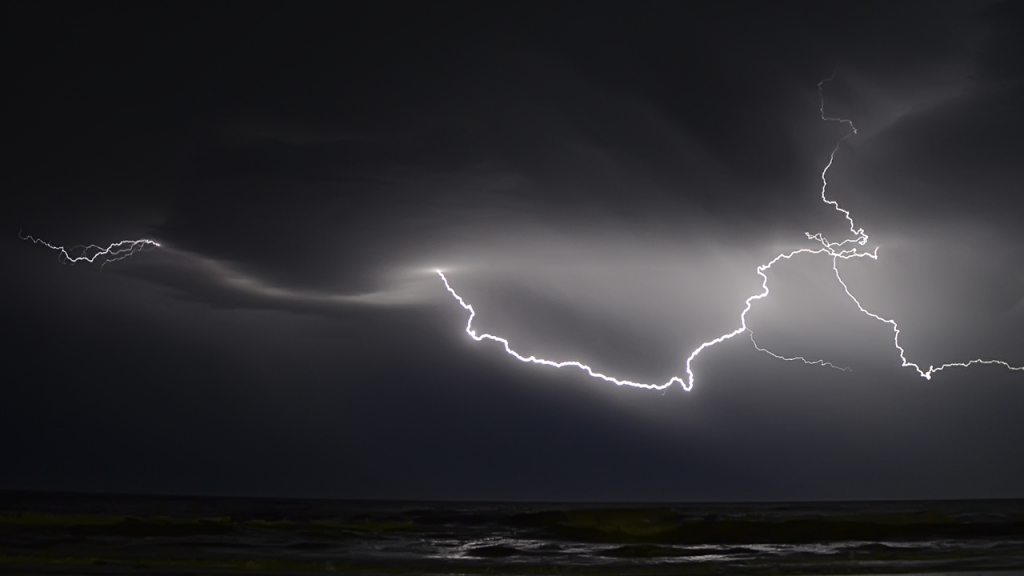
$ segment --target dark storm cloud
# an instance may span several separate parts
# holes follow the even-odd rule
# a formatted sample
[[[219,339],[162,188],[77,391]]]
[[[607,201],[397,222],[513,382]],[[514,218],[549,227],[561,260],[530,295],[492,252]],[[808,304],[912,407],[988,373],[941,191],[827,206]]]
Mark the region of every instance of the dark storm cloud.
[[[702,342],[736,328],[743,300],[761,289],[755,269],[781,251],[807,247],[804,230],[843,238],[846,222],[819,199],[821,170],[844,127],[820,120],[817,81],[836,73],[825,87],[826,113],[854,119],[861,132],[841,145],[828,188],[879,246],[879,259],[843,262],[843,275],[869,308],[899,319],[907,354],[926,365],[986,355],[1023,363],[1019,344],[1024,318],[1020,188],[1020,9],[1011,3],[882,2],[853,5],[734,3],[712,9],[686,4],[503,5],[486,7],[366,5],[332,11],[211,9],[201,15],[136,7],[17,8],[19,51],[12,91],[19,103],[9,136],[16,145],[6,177],[18,196],[4,214],[15,297],[8,301],[19,381],[5,390],[3,432],[13,464],[0,483],[9,486],[377,497],[611,499],[909,497],[1021,495],[1020,423],[1013,412],[1024,394],[1019,375],[990,369],[944,372],[929,383],[900,368],[890,327],[860,314],[841,290],[826,257],[799,258],[772,269],[771,295],[747,316],[759,344],[783,354],[823,358],[854,369],[844,372],[777,361],[754,350],[746,334],[701,353],[693,392],[648,393],[513,361],[497,346],[472,341],[462,332],[467,318],[432,271],[439,267],[477,310],[476,327],[506,336],[523,352],[585,361],[615,375],[659,383],[683,372],[686,356]],[[170,247],[101,270],[62,265],[15,240],[18,228],[68,244],[150,235]]]
[[[355,277],[408,251],[407,238],[417,237],[415,251],[429,253],[426,243],[454,228],[466,229],[457,243],[472,240],[475,226],[540,224],[552,227],[605,225],[609,219],[644,228],[683,229],[708,218],[785,218],[809,212],[807,196],[777,191],[811,185],[832,135],[815,120],[812,82],[838,67],[852,72],[869,66],[875,83],[894,79],[918,91],[932,70],[960,62],[973,37],[954,28],[970,4],[925,11],[915,4],[846,13],[808,6],[812,24],[760,26],[777,15],[772,9],[747,6],[726,18],[695,20],[689,12],[657,7],[650,13],[633,14],[608,6],[583,14],[557,9],[541,20],[514,10],[489,42],[467,32],[445,28],[418,31],[411,37],[432,47],[428,57],[384,51],[372,75],[362,58],[342,52],[329,67],[325,56],[279,46],[273,39],[260,51],[280,53],[279,61],[238,75],[229,91],[244,101],[250,127],[235,112],[229,132],[260,134],[246,145],[207,146],[187,180],[178,186],[176,207],[161,227],[160,234],[189,249],[237,260],[317,281],[333,266],[347,267],[346,276]],[[284,104],[252,96],[290,80]],[[758,227],[736,226],[730,231],[738,244],[764,234]],[[271,76],[290,63],[311,68],[310,74]],[[474,55],[451,58],[457,41],[472,42]],[[389,40],[370,38],[366,50],[377,50]],[[651,39],[637,41],[636,29],[646,29]],[[394,39],[404,28],[381,37]],[[339,259],[335,244],[346,246]]]

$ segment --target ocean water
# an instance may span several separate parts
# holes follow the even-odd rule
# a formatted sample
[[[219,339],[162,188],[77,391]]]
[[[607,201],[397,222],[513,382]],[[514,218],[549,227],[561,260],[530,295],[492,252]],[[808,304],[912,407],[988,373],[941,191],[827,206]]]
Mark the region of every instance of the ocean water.
[[[303,574],[329,572],[356,574],[719,574],[1024,574],[1024,500],[806,503],[621,504],[393,502],[90,495],[0,492],[0,572],[11,574]]]

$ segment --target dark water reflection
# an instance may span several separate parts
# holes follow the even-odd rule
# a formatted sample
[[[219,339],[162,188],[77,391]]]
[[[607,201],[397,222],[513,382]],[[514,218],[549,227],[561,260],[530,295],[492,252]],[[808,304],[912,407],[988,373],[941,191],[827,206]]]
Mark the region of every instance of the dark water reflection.
[[[314,572],[446,574],[687,574],[873,574],[999,571],[1024,574],[1024,500],[916,502],[624,505],[377,502],[72,495],[0,492],[0,572],[17,573],[301,574]]]

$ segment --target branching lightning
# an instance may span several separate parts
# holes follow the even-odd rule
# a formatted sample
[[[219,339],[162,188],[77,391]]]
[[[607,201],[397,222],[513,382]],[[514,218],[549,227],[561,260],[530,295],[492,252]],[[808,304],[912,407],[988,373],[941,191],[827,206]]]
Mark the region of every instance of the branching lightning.
[[[894,343],[903,366],[913,368],[921,377],[930,380],[932,375],[947,368],[972,366],[981,364],[998,365],[1013,371],[1024,371],[1024,366],[1014,366],[1005,361],[992,359],[975,359],[929,366],[926,370],[916,363],[909,361],[899,340],[900,330],[896,321],[869,311],[852,293],[840,274],[839,261],[860,258],[878,259],[877,246],[871,251],[863,249],[869,238],[862,228],[858,228],[850,212],[828,197],[828,173],[843,142],[857,133],[857,129],[851,120],[826,115],[823,88],[829,78],[818,83],[821,120],[845,125],[849,129],[836,143],[821,173],[821,200],[843,216],[849,224],[850,237],[837,242],[830,241],[821,233],[805,232],[806,238],[818,245],[813,248],[803,248],[780,254],[756,268],[756,273],[762,278],[761,291],[747,298],[739,317],[739,327],[701,344],[688,355],[685,366],[685,377],[675,375],[662,384],[643,383],[609,376],[575,360],[553,361],[517,352],[506,338],[486,333],[479,334],[472,326],[477,312],[452,287],[442,270],[436,270],[447,290],[469,314],[465,330],[475,341],[489,340],[502,344],[506,353],[523,362],[558,368],[572,367],[582,370],[592,377],[614,384],[656,390],[663,390],[678,382],[687,392],[692,389],[695,379],[693,363],[702,351],[747,332],[754,348],[779,360],[800,362],[845,371],[850,369],[822,359],[812,360],[802,356],[786,357],[759,346],[745,318],[755,302],[769,297],[768,272],[777,262],[802,255],[823,255],[831,258],[835,276],[847,296],[864,315],[892,326]],[[149,239],[122,240],[105,246],[93,245],[79,245],[67,248],[19,232],[20,238],[56,251],[61,261],[72,263],[99,263],[103,265],[124,259],[144,250],[162,247],[157,241]],[[219,275],[228,277],[230,285],[247,289],[269,297],[312,298],[307,294],[271,287],[252,278],[217,268]],[[363,296],[331,298],[316,296],[320,300],[372,301],[370,297]]]
[[[32,236],[19,233],[19,238],[44,246],[57,252],[60,259],[73,264],[81,262],[92,263],[99,261],[102,266],[108,263],[125,259],[136,253],[147,249],[161,247],[158,242],[148,239],[124,240],[112,243],[104,247],[92,244],[88,245],[78,245],[68,248],[50,243]]]
[[[447,290],[469,314],[465,330],[475,341],[489,340],[501,343],[507,353],[520,361],[558,368],[571,367],[585,371],[589,376],[615,384],[647,389],[663,390],[678,382],[687,391],[691,390],[695,380],[692,364],[698,355],[706,349],[747,332],[755,348],[777,359],[827,367],[845,371],[849,369],[824,360],[809,360],[802,356],[788,357],[777,354],[758,345],[746,322],[746,316],[756,301],[766,298],[769,294],[767,271],[780,260],[788,260],[798,255],[826,255],[832,259],[832,268],[845,293],[863,314],[892,326],[895,346],[899,353],[903,367],[913,367],[922,378],[930,380],[934,373],[950,367],[967,367],[978,364],[999,365],[1013,371],[1024,371],[1024,366],[1014,366],[1002,360],[980,359],[942,364],[923,370],[918,364],[908,361],[899,340],[900,330],[895,320],[885,318],[867,310],[851,292],[839,272],[838,261],[856,258],[878,259],[877,246],[872,251],[860,250],[869,240],[863,229],[857,227],[851,213],[827,196],[827,174],[843,141],[857,134],[857,129],[851,120],[826,116],[823,87],[832,77],[818,83],[821,120],[845,124],[849,129],[845,135],[837,141],[821,174],[821,200],[831,206],[847,220],[852,236],[838,242],[831,242],[821,233],[804,232],[807,238],[821,245],[817,248],[805,248],[778,255],[768,262],[757,267],[756,272],[762,279],[762,291],[747,298],[736,329],[705,342],[692,351],[686,361],[686,379],[675,375],[663,384],[641,383],[609,376],[575,360],[555,361],[539,358],[533,355],[525,356],[514,350],[507,339],[487,333],[478,334],[472,325],[476,313],[473,307],[455,291],[442,271],[436,270]]]

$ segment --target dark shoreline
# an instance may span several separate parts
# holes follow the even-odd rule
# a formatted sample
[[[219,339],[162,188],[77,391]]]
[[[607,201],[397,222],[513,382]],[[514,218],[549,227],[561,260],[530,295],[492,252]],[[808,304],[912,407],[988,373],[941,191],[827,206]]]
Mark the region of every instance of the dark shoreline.
[[[872,574],[1024,571],[1024,499],[866,502],[676,503],[671,504],[416,502],[86,494],[2,491],[0,495],[0,573],[298,574],[330,571],[365,574]]]

